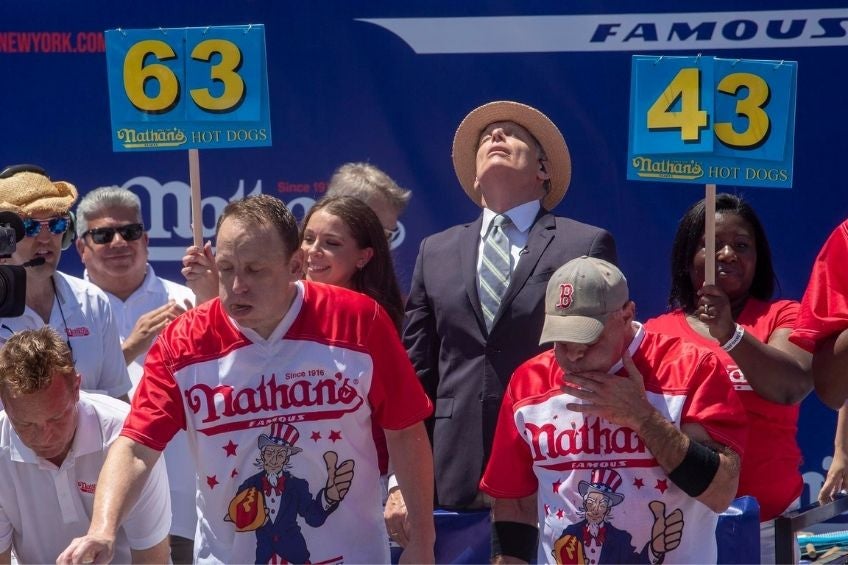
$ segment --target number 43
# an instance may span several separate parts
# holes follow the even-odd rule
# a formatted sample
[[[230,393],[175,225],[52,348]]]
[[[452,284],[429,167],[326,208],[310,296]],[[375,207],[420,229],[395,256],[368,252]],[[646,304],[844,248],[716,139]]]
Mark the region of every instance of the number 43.
[[[699,84],[701,72],[696,68],[684,68],[679,71],[647,112],[647,126],[649,130],[660,130],[679,129],[682,141],[699,141],[700,131],[708,126],[708,112],[700,108]],[[748,128],[741,132],[736,131],[731,122],[722,122],[714,124],[714,131],[717,138],[726,145],[735,148],[752,148],[760,144],[767,138],[770,128],[769,117],[763,109],[770,97],[769,85],[759,76],[749,73],[734,73],[726,75],[719,83],[717,89],[720,93],[737,96],[742,87],[748,88],[748,95],[737,100],[735,109],[737,115],[746,117]],[[680,103],[679,111],[670,110],[679,99]]]

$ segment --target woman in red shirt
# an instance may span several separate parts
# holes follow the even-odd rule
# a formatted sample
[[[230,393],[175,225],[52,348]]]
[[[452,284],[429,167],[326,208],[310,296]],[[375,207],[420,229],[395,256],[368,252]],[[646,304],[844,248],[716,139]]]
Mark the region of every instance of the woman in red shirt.
[[[672,251],[672,283],[669,299],[670,311],[645,323],[649,330],[680,336],[713,349],[722,361],[749,417],[749,439],[744,452],[737,496],[754,495],[760,504],[764,538],[773,530],[772,520],[792,506],[802,491],[803,481],[800,473],[801,453],[796,439],[799,404],[812,388],[809,353],[789,342],[788,338],[798,314],[798,301],[772,299],[776,280],[767,238],[761,223],[750,205],[734,195],[720,193],[716,199],[715,247],[716,281],[714,285],[705,285],[704,213],[705,205],[703,200],[692,206],[680,220]],[[768,551],[768,540],[763,538],[762,551]],[[773,548],[771,554],[762,554],[769,559],[774,559]]]

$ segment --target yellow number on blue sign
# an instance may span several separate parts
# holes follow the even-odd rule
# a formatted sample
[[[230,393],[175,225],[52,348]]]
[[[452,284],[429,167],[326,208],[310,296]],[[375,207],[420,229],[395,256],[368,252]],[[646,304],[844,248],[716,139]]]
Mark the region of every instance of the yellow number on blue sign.
[[[679,71],[653,104],[647,111],[647,126],[649,130],[680,129],[682,141],[697,141],[700,136],[700,130],[706,127],[708,119],[707,112],[699,108],[699,70],[695,68],[684,68]],[[679,100],[680,104],[680,111],[670,110]]]
[[[160,63],[153,63],[145,65],[145,59],[151,55],[162,61],[173,59],[177,56],[173,49],[167,43],[156,40],[144,40],[133,45],[128,51],[124,60],[123,71],[123,83],[127,97],[133,106],[141,111],[154,113],[167,112],[176,104],[179,94],[179,81],[171,69]],[[145,88],[149,80],[154,80],[158,82],[158,94],[152,97],[147,94]]]
[[[736,105],[736,113],[748,118],[748,126],[746,130],[738,133],[730,122],[716,123],[714,127],[715,134],[721,142],[728,146],[736,148],[744,148],[756,146],[768,136],[770,129],[769,115],[762,109],[770,98],[770,91],[768,83],[759,76],[749,73],[734,73],[728,75],[721,80],[717,87],[719,92],[736,96],[742,88],[747,88],[748,96],[738,99]]]
[[[221,39],[210,39],[197,44],[191,53],[192,59],[208,62],[212,59],[213,54],[219,54],[221,58],[219,62],[211,67],[211,79],[222,82],[224,87],[220,96],[212,96],[208,88],[197,88],[190,91],[191,97],[198,106],[205,110],[217,112],[227,111],[235,107],[242,101],[245,91],[244,79],[235,71],[242,65],[242,54],[238,46],[229,41]]]

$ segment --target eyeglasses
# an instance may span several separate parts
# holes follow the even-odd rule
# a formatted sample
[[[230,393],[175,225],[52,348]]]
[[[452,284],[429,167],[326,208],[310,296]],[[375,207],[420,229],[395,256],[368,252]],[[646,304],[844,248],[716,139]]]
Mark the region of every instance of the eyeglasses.
[[[125,241],[135,241],[141,238],[144,232],[144,226],[140,223],[136,223],[117,227],[111,227],[93,228],[83,233],[81,237],[90,236],[93,242],[100,245],[107,244],[112,241],[117,231]]]
[[[69,225],[69,219],[66,215],[47,219],[42,219],[28,218],[22,220],[26,237],[36,237],[41,231],[42,225],[47,225],[49,231],[53,234],[58,235],[66,232]]]

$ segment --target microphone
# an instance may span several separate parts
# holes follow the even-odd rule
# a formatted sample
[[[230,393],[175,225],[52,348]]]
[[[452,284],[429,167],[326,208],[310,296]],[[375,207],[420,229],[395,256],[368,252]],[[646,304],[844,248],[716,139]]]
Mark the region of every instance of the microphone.
[[[45,263],[46,261],[44,257],[39,256],[29,261],[25,262],[20,266],[25,267],[32,267],[39,266]]]

